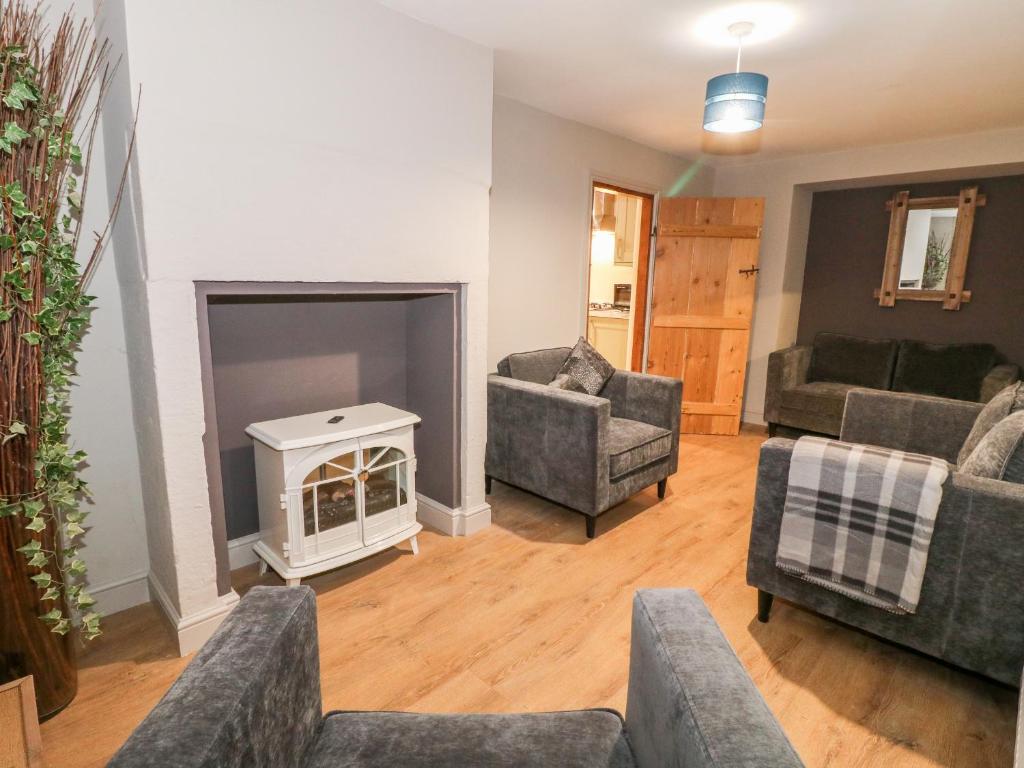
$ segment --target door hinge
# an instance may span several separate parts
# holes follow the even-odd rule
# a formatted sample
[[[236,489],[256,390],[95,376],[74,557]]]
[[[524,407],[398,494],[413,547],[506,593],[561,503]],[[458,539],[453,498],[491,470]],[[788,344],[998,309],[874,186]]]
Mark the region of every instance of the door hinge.
[[[280,502],[280,508],[283,510],[287,510],[287,494],[280,494],[279,498]]]

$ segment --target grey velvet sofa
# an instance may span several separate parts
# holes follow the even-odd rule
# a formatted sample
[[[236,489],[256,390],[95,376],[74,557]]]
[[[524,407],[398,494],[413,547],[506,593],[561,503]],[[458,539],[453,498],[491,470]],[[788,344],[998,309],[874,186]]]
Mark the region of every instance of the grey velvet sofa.
[[[780,427],[834,436],[839,436],[846,396],[853,388],[864,388],[920,394],[984,403],[1005,387],[1018,380],[1020,373],[1018,366],[1005,361],[991,344],[959,344],[937,345],[910,340],[869,339],[831,333],[819,333],[811,345],[794,346],[774,352],[769,357],[764,418],[769,423],[769,434],[774,436]]]
[[[548,766],[563,768],[662,768],[793,767],[803,765],[698,595],[690,590],[641,590],[634,599],[626,718],[609,709],[527,714],[426,714],[344,711],[322,716],[315,597],[308,587],[255,587],[249,592],[109,764],[115,768],[293,768],[394,768],[469,766],[476,768],[520,768]]]
[[[498,363],[498,372],[488,378],[488,434],[485,459],[487,493],[493,478],[529,491],[585,514],[587,537],[594,538],[596,517],[646,487],[657,483],[659,498],[664,498],[667,478],[677,470],[682,382],[676,379],[616,370],[597,397],[547,386],[572,352],[567,347],[509,355]]]
[[[917,613],[910,615],[891,614],[783,573],[775,565],[783,507],[794,441],[776,437],[762,444],[747,565],[747,582],[758,589],[759,619],[767,622],[774,595],[891,641],[1014,686],[1020,684],[1024,655],[1024,506],[1024,486],[952,471],[947,479],[928,556],[927,569]],[[936,456],[953,463],[983,405],[941,398],[855,389],[849,393],[841,433],[841,440]]]

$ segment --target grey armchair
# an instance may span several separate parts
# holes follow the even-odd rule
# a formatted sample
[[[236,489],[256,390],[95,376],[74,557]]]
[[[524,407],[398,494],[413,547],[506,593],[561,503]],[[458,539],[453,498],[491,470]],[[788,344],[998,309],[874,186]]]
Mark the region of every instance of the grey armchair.
[[[642,590],[634,598],[626,718],[609,709],[526,714],[429,714],[341,711],[322,716],[315,597],[309,587],[255,587],[249,592],[108,765],[114,768],[354,768],[472,766],[483,768],[662,768],[666,766],[794,768],[802,763],[698,595],[690,590]]]
[[[588,538],[595,537],[597,516],[645,487],[657,484],[659,499],[665,496],[667,478],[677,470],[682,381],[670,378],[617,370],[597,397],[547,386],[570,354],[569,347],[510,355],[498,363],[498,373],[488,379],[488,434],[485,463],[487,492],[493,478],[527,490],[584,514]]]
[[[747,565],[747,582],[758,589],[760,620],[767,621],[775,595],[878,636],[1012,685],[1019,685],[1024,654],[1024,550],[1024,486],[952,471],[947,479],[928,556],[927,570],[917,613],[913,615],[893,615],[784,573],[775,566],[783,508],[794,441],[776,437],[762,444]],[[942,398],[860,389],[848,393],[840,440],[926,454],[953,463],[983,405]]]

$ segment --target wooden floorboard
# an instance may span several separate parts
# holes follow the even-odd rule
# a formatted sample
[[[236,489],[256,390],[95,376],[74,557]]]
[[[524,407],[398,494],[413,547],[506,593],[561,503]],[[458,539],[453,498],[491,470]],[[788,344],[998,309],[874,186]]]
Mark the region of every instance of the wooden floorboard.
[[[324,709],[404,709],[418,711],[538,711],[600,706],[625,709],[631,598],[636,588],[689,586],[699,591],[808,766],[1011,766],[1017,693],[777,601],[770,624],[755,622],[755,593],[743,580],[757,454],[763,435],[749,430],[736,437],[684,436],[678,474],[670,480],[668,497],[660,503],[652,487],[600,518],[597,539],[586,540],[582,517],[496,482],[492,496],[493,526],[468,539],[423,532],[419,556],[397,549],[307,581],[317,591]],[[104,637],[92,643],[82,658],[79,695],[68,709],[42,726],[48,766],[102,766],[178,676],[188,659],[175,658],[171,639],[154,606],[148,604],[107,618]],[[236,587],[242,592],[255,583],[281,583],[274,575],[258,578],[254,566],[234,572]]]

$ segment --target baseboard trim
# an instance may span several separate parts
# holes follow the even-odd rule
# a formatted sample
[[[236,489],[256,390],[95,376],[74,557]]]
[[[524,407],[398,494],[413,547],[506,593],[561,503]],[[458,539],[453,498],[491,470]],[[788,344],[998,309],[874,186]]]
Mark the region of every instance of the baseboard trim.
[[[177,638],[179,655],[184,656],[198,650],[215,631],[238,602],[240,597],[233,590],[217,598],[217,604],[189,616],[181,616],[157,578],[151,572],[148,577],[149,586],[151,593],[162,610]]]
[[[140,572],[107,584],[88,588],[88,592],[96,601],[96,610],[105,615],[110,615],[151,601],[148,579],[148,572]]]
[[[489,526],[491,522],[491,508],[489,504],[484,503],[468,508],[451,508],[421,494],[417,493],[417,517],[419,521],[447,535],[454,536],[467,536],[472,535]]]
[[[257,532],[228,541],[229,568],[233,571],[246,566],[257,563],[259,559],[252,548],[260,539],[260,532]]]
[[[767,422],[765,421],[763,412],[744,410],[741,417],[742,422],[751,424],[764,426]]]

